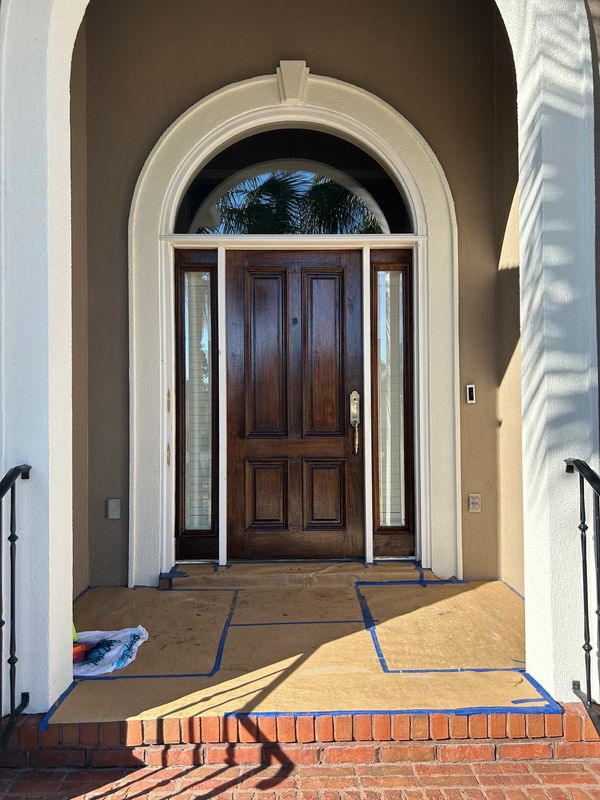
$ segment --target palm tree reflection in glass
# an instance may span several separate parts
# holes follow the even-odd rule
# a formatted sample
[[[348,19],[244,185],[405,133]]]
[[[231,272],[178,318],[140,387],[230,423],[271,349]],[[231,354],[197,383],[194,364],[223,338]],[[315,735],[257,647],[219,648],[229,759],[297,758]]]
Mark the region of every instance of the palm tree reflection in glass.
[[[200,227],[196,232],[206,234],[375,234],[383,233],[381,224],[370,205],[356,193],[325,176],[310,172],[277,170],[267,172],[244,180],[218,197],[215,204],[216,217],[220,222],[213,228]]]

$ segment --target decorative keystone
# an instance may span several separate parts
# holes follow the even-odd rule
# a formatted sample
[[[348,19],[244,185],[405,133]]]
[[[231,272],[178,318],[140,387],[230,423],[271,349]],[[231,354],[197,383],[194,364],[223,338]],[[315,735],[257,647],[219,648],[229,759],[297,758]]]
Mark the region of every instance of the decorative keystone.
[[[305,102],[309,71],[305,61],[281,61],[279,66],[276,70],[280,95],[281,104],[300,105]]]

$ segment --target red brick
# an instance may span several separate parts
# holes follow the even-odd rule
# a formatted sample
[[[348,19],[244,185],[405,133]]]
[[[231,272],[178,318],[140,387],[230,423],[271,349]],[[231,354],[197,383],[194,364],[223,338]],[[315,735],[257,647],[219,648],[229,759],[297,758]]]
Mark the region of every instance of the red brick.
[[[180,720],[177,718],[169,718],[162,718],[162,741],[166,744],[179,744],[181,741]]]
[[[598,741],[600,738],[589,716],[586,714],[583,718],[583,741]]]
[[[221,737],[220,735],[221,742],[228,743],[236,743],[239,741],[238,724],[238,720],[236,717],[228,716],[222,718],[221,723]]]
[[[431,738],[435,740],[444,740],[449,738],[449,719],[447,715],[441,714],[432,714],[430,718],[430,724]]]
[[[41,746],[45,748],[59,747],[59,733],[60,725],[49,725],[45,731],[41,732],[40,739]]]
[[[452,744],[439,745],[438,756],[440,761],[454,763],[458,762],[485,761],[489,761],[494,760],[494,745],[490,744],[476,743],[478,744],[462,744],[458,745]]]
[[[372,723],[373,739],[376,741],[388,741],[392,739],[391,730],[391,723],[392,721],[390,716],[386,714],[377,714],[372,716]]]
[[[526,714],[526,732],[528,738],[544,738],[545,734],[545,722],[543,714]]]
[[[526,734],[526,726],[524,714],[507,714],[507,729],[508,737],[512,739],[519,738],[525,738]]]
[[[468,738],[468,717],[463,715],[450,715],[450,739],[464,739]]]
[[[263,747],[262,759],[264,764],[273,765],[317,765],[319,762],[319,748],[315,746],[291,745]]]
[[[507,724],[506,715],[498,713],[499,714],[490,714],[488,721],[488,728],[489,738],[498,739],[506,738],[507,734]]]
[[[259,741],[267,743],[273,743],[277,741],[276,722],[276,717],[257,717],[257,723],[259,731]]]
[[[62,749],[54,751],[46,751],[42,750],[30,754],[30,763],[33,768],[83,767],[85,763],[85,751],[82,749],[75,750]]]
[[[393,762],[412,761],[423,762],[435,760],[435,745],[429,744],[402,743],[398,744],[382,745],[380,749],[380,760],[383,762]]]
[[[420,715],[411,715],[411,740],[425,740],[429,739],[429,718],[427,714]]]
[[[257,743],[260,739],[256,716],[247,716],[238,718],[238,725],[239,741],[245,743]]]
[[[277,718],[277,741],[287,743],[296,742],[295,718],[292,716],[281,716]]]
[[[148,767],[164,767],[166,763],[166,748],[162,745],[157,746],[152,746],[144,748],[139,748],[142,751],[144,762]],[[138,748],[135,747],[132,752],[136,757],[138,755]]]
[[[108,722],[101,723],[101,740],[103,745],[111,747],[117,747],[121,745],[121,723],[117,721],[112,721]]]
[[[92,722],[81,723],[80,742],[83,747],[94,748],[98,746],[99,742],[99,724]],[[139,724],[141,730],[141,721]]]
[[[158,735],[158,720],[155,719],[143,720],[143,738],[144,744],[157,744],[159,740]]]
[[[27,765],[27,754],[24,752],[13,752],[6,750],[8,751],[0,752],[0,768],[15,769],[24,769]]]
[[[132,750],[123,749],[115,750],[100,749],[102,750],[92,750],[90,754],[90,766],[98,768],[117,767],[123,768],[144,766],[144,761]]]
[[[352,741],[352,717],[348,715],[340,715],[334,717],[334,740],[339,742],[346,741]]]
[[[254,745],[250,744],[232,744],[228,745],[213,745],[205,747],[204,757],[205,763],[226,763],[231,765],[242,764],[254,764],[258,765],[262,763],[262,753],[263,747],[259,744]]]
[[[482,739],[487,738],[488,734],[487,727],[487,717],[484,715],[469,715],[469,737],[475,739]]]
[[[376,760],[376,746],[372,744],[368,745],[343,745],[341,746],[331,745],[325,748],[322,755],[323,763],[370,763]]]
[[[38,731],[39,727],[37,717],[29,721],[26,717],[19,728],[19,747],[21,751],[27,752],[36,751],[38,748]]]
[[[582,758],[600,758],[600,742],[557,742],[554,744],[556,759],[571,758],[577,759]]]
[[[392,738],[396,741],[406,741],[410,740],[410,715],[402,714],[392,716]]]
[[[165,762],[167,766],[192,766],[202,764],[202,754],[199,747],[192,745],[181,745],[167,748]]]
[[[80,737],[79,724],[75,723],[71,723],[67,724],[63,724],[59,727],[61,728],[60,737],[61,745],[68,747],[78,747],[80,742]]]
[[[527,742],[517,743],[501,743],[497,745],[497,759],[519,760],[542,759],[548,759],[552,758],[552,749],[550,743]]]
[[[315,719],[311,716],[299,716],[296,720],[296,738],[299,743],[309,743],[315,741]]]
[[[206,743],[209,742],[216,743],[221,741],[221,733],[220,718],[215,716],[201,717],[194,718],[194,724],[192,730],[194,736],[198,733],[198,739],[189,741],[194,744],[194,741]]]
[[[568,741],[581,741],[582,737],[582,715],[577,711],[573,711],[569,709],[566,712],[563,719],[564,727],[564,738]]]
[[[353,715],[353,739],[356,741],[372,741],[372,723],[370,715]]]
[[[193,744],[197,744],[202,742],[201,723],[201,717],[189,717],[181,719],[181,739],[182,743]]]
[[[328,715],[324,715],[316,717],[315,722],[315,737],[318,742],[329,742],[334,741],[334,728],[333,717]]]
[[[589,773],[579,772],[581,773],[550,773],[538,775],[543,784],[565,785],[570,787],[574,785],[596,784],[596,777]],[[569,793],[572,797],[584,797],[584,795],[577,795],[571,794],[571,789]]]
[[[563,714],[544,714],[545,726],[545,735],[548,737],[563,737]]]

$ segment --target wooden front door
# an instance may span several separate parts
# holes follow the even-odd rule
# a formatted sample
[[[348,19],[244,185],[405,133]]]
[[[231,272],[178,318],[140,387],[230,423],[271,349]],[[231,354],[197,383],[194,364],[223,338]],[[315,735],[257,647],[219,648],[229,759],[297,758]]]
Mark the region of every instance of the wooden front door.
[[[227,257],[228,553],[231,558],[343,558],[364,556],[364,480],[362,427],[359,431],[358,453],[354,454],[354,432],[349,419],[349,396],[354,389],[363,395],[361,251],[229,251]]]

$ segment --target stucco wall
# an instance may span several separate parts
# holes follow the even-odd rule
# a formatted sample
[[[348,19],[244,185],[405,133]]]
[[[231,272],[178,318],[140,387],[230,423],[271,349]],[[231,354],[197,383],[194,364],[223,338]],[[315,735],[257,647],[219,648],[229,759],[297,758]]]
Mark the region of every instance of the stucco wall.
[[[223,6],[179,0],[167,4],[156,0],[92,0],[87,15],[87,90],[89,345],[89,524],[91,583],[125,582],[127,565],[128,381],[127,298],[127,219],[135,182],[149,151],[170,122],[198,99],[231,82],[273,71],[280,59],[304,58],[313,72],[346,80],[377,94],[404,114],[423,134],[442,162],[455,199],[459,230],[460,327],[461,384],[477,384],[478,404],[462,407],[462,478],[464,563],[466,576],[497,577],[500,567],[498,467],[502,436],[509,451],[515,444],[508,431],[497,433],[499,230],[505,222],[514,187],[516,120],[511,56],[492,1],[470,0],[441,4],[435,0],[377,0],[369,5],[353,0],[343,5],[306,0],[300,7],[267,0],[260,8],[235,0],[227,4],[227,22],[223,25]],[[104,499],[111,496],[124,498],[124,518],[117,522],[104,519]],[[466,493],[482,492],[482,514],[466,513]],[[499,103],[506,104],[501,125],[496,125]],[[512,158],[510,175],[498,170]]]

